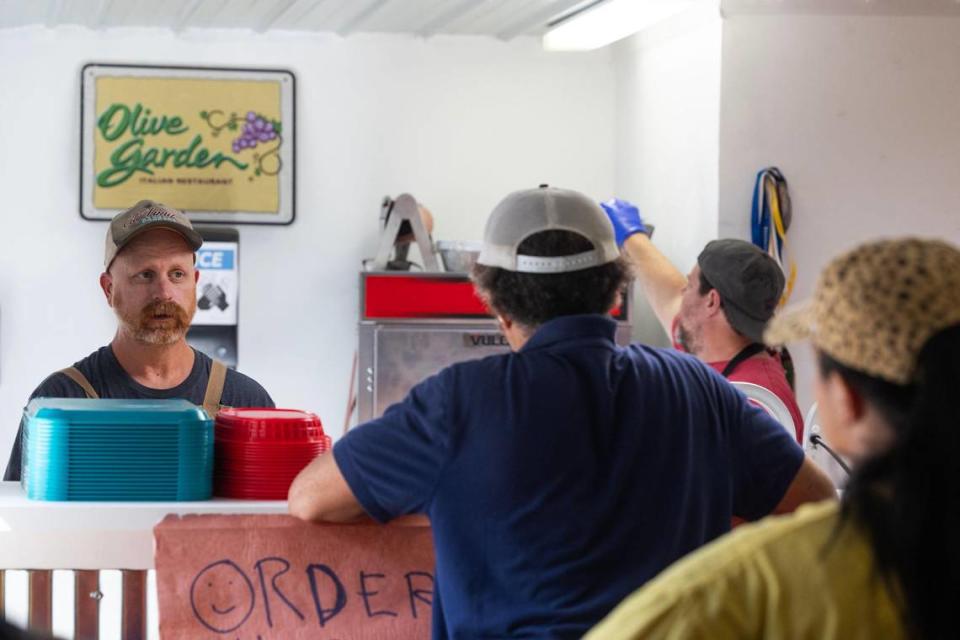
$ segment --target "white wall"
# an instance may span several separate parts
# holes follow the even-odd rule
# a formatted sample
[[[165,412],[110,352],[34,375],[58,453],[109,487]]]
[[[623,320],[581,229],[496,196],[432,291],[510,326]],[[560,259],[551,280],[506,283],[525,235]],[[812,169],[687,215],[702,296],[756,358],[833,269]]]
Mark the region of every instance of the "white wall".
[[[434,210],[437,239],[480,239],[485,216],[506,192],[544,182],[580,189],[599,198],[613,193],[614,77],[610,50],[584,54],[546,54],[537,40],[524,38],[508,43],[486,38],[442,37],[426,40],[395,36],[331,36],[190,31],[180,38],[164,30],[116,30],[97,32],[75,28],[0,31],[0,142],[0,217],[0,454],[3,465],[28,393],[49,373],[74,362],[110,340],[115,322],[97,286],[105,224],[83,221],[78,214],[79,69],[88,61],[282,67],[297,74],[297,220],[291,227],[241,227],[240,369],[258,379],[281,405],[317,411],[334,437],[340,435],[355,337],[358,271],[361,259],[375,253],[378,206],[382,195],[410,191]]]
[[[721,20],[717,10],[697,10],[681,15],[615,46],[617,77],[617,108],[615,182],[617,195],[638,204],[645,219],[655,224],[654,242],[684,274],[691,268],[704,245],[717,236]],[[666,345],[668,341],[637,286],[634,337],[645,342]]]
[[[912,232],[959,241],[960,127],[954,113],[960,94],[960,19],[939,17],[751,15],[734,12],[721,22],[714,13],[686,14],[601,53],[546,55],[532,38],[506,43],[480,38],[353,37],[189,31],[179,38],[163,30],[22,29],[0,32],[0,66],[5,82],[0,104],[0,189],[3,194],[0,286],[0,455],[5,455],[21,406],[32,388],[50,371],[70,363],[110,340],[114,322],[96,286],[104,225],[82,221],[77,212],[79,66],[88,61],[289,67],[298,77],[298,220],[289,228],[242,227],[240,368],[261,380],[280,404],[318,410],[335,436],[339,431],[355,337],[357,264],[374,250],[379,197],[409,189],[438,213],[437,238],[478,239],[488,209],[507,191],[544,181],[579,188],[601,199],[615,194],[636,201],[657,228],[655,241],[679,268],[686,271],[705,242],[718,234],[745,237],[754,172],[763,165],[778,164],[790,181],[796,219],[789,238],[800,269],[794,300],[808,296],[818,271],[832,255],[868,237]],[[642,312],[634,336],[660,342],[662,335]],[[801,405],[809,405],[809,360],[801,349]]]
[[[818,273],[831,257],[862,241],[880,236],[915,234],[941,237],[960,244],[960,119],[956,118],[960,95],[960,19],[940,17],[844,17],[732,15],[723,21],[722,103],[720,125],[720,234],[748,238],[750,199],[756,170],[767,165],[779,165],[789,182],[795,219],[788,237],[800,271],[792,301],[808,298]],[[809,382],[814,370],[808,346],[797,348],[801,408],[813,402]]]

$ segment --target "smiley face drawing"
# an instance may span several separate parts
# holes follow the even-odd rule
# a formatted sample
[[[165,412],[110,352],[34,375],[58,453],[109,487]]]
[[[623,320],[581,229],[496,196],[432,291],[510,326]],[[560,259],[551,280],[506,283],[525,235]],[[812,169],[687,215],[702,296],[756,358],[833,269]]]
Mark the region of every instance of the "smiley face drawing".
[[[253,584],[240,567],[230,560],[225,559],[210,564],[200,571],[192,582],[190,592],[191,603],[195,617],[199,622],[212,631],[219,633],[231,632],[241,626],[251,615],[255,602],[255,597]]]

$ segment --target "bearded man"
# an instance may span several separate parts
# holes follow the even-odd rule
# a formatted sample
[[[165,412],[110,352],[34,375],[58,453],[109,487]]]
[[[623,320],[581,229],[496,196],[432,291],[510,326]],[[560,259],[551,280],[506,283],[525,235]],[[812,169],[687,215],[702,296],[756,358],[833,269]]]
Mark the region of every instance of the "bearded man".
[[[107,231],[104,270],[100,277],[100,285],[118,320],[117,331],[112,341],[70,367],[51,374],[37,388],[30,397],[153,399],[186,399],[205,408],[212,417],[221,406],[248,407],[273,407],[274,403],[264,388],[251,378],[230,369],[188,346],[185,337],[196,308],[196,285],[199,275],[195,265],[195,252],[204,242],[184,213],[159,203],[145,200],[114,217]],[[8,481],[21,479],[22,422],[3,479]]]

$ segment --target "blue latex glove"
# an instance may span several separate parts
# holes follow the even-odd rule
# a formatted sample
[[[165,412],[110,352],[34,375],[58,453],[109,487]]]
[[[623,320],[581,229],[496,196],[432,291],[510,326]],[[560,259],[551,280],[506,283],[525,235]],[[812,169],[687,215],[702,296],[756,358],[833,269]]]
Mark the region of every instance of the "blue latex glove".
[[[628,237],[636,233],[647,233],[646,229],[637,206],[627,201],[617,198],[601,203],[601,206],[607,214],[613,224],[617,244],[620,248]]]

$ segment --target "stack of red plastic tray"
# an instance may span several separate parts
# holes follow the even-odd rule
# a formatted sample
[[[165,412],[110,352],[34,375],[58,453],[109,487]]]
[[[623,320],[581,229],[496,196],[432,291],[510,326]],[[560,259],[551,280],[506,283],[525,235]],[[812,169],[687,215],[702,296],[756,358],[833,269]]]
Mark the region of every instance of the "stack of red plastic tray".
[[[317,415],[299,410],[256,408],[225,408],[218,412],[215,422],[214,494],[222,497],[252,499],[286,499],[290,484],[299,472],[317,456],[328,451],[331,445],[330,438],[324,434],[321,422]]]

